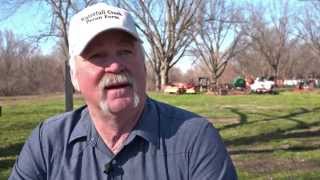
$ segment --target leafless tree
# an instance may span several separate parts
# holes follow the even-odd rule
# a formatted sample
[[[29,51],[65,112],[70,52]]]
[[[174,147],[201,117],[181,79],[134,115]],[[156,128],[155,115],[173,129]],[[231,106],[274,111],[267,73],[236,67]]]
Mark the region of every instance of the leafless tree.
[[[20,89],[19,88],[22,83],[25,83],[24,77],[22,72],[19,68],[22,66],[23,62],[30,58],[33,53],[34,49],[32,45],[15,37],[13,33],[9,31],[1,32],[0,30],[0,95],[13,95],[17,93]]]
[[[63,90],[64,80],[64,72],[63,70],[64,66],[64,62],[58,59],[54,56],[43,56],[38,53],[34,55],[26,61],[24,62],[22,67],[20,67],[20,71],[24,72],[24,77],[27,81],[29,83],[24,85],[24,91],[28,94],[32,94],[36,93],[40,94],[45,93],[60,92]]]
[[[64,50],[63,52],[65,56],[65,60],[69,58],[68,50],[69,46],[68,37],[68,26],[70,19],[71,16],[83,8],[88,6],[98,1],[94,0],[84,0],[80,1],[64,0],[35,0],[49,7],[50,7],[50,13],[51,20],[47,29],[35,36],[38,39],[49,37],[54,37],[58,38],[59,43],[61,47],[60,48]]]
[[[72,110],[73,106],[73,97],[72,99],[73,89],[70,78],[69,67],[67,61],[69,59],[68,50],[69,45],[68,40],[68,25],[70,18],[70,16],[80,10],[80,9],[96,2],[96,0],[84,0],[80,1],[64,0],[14,0],[10,1],[6,1],[1,5],[12,7],[6,9],[17,9],[24,4],[31,3],[39,3],[39,6],[49,7],[50,11],[48,17],[44,18],[52,18],[47,28],[33,37],[34,40],[37,41],[42,40],[40,39],[51,37],[58,38],[58,40],[62,40],[62,43],[61,43],[65,58],[64,57],[65,64],[66,74],[65,83],[66,111]],[[11,14],[6,13],[10,16]]]
[[[269,8],[265,7],[250,6],[250,16],[247,24],[244,25],[244,31],[249,38],[249,42],[252,49],[260,55],[259,57],[269,65],[272,71],[272,74],[276,80],[279,76],[279,72],[287,63],[290,58],[290,48],[296,43],[296,39],[293,36],[290,25],[290,17],[289,6],[288,1],[273,1],[272,6],[269,13],[271,21],[268,21],[264,10]],[[274,10],[278,13],[273,13]]]
[[[193,55],[201,61],[210,72],[211,80],[213,87],[217,86],[218,80],[223,73],[229,61],[231,60],[240,52],[245,48],[245,45],[239,46],[242,42],[241,39],[243,34],[239,27],[242,22],[241,18],[240,9],[235,6],[232,2],[224,0],[211,0],[213,1],[208,1],[204,8],[203,13],[197,19],[197,24],[195,24],[195,30],[198,34],[194,34],[193,39],[195,43],[195,47],[192,50]]]
[[[245,77],[252,77],[250,76],[257,77],[265,76],[269,74],[270,74],[271,69],[269,65],[264,61],[260,60],[263,59],[263,58],[260,53],[256,51],[251,47],[250,46],[244,51],[243,51],[236,56],[236,66],[238,70],[239,75],[241,75]]]
[[[170,82],[185,82],[184,75],[182,71],[178,68],[176,67],[172,67],[169,73],[169,76]]]
[[[304,5],[304,12],[298,18],[298,22],[299,20],[300,24],[297,28],[300,36],[308,46],[310,48],[320,57],[320,30],[319,32],[320,26],[320,21],[319,23],[320,15],[320,1],[303,1]]]
[[[147,86],[148,87],[146,87],[148,91],[154,91],[156,89],[155,82],[155,73],[152,68],[151,65],[150,61],[146,61],[146,65],[147,75],[146,79],[147,83],[146,82]]]
[[[63,61],[59,61],[54,59],[53,57],[41,55],[40,51],[31,43],[21,39],[9,31],[1,32],[0,30],[0,96],[23,95],[33,94],[38,93],[44,93],[61,91],[63,88]]]
[[[190,68],[185,74],[185,78],[184,76],[185,82],[193,82],[197,84],[198,82],[199,77],[203,77],[208,78],[210,77],[210,73],[208,69],[205,64],[202,61],[195,64],[193,64],[192,68]]]
[[[319,57],[310,47],[310,45],[302,43],[300,44],[296,44],[295,47],[292,47],[291,56],[290,60],[287,67],[283,70],[282,75],[282,77],[293,79],[291,78],[305,78],[303,79],[312,78],[318,78],[320,77],[320,73],[318,69],[319,66],[320,68],[320,62],[317,57]]]
[[[158,0],[138,0],[134,1],[120,0],[116,2],[121,6],[130,11],[136,18],[138,28],[143,35],[147,42],[146,46],[147,57],[155,74],[156,86],[157,90],[160,90],[162,86],[168,82],[168,71],[182,58],[191,42],[191,28],[194,23],[194,19],[198,14],[203,0],[167,0],[159,2]]]
[[[62,39],[61,48],[64,49],[65,61],[66,61],[65,70],[66,74],[65,83],[65,100],[66,102],[65,107],[66,111],[69,111],[73,109],[73,100],[72,96],[73,92],[73,88],[71,82],[70,73],[70,69],[67,62],[69,56],[68,51],[69,46],[68,37],[68,25],[71,15],[78,11],[82,8],[87,6],[95,2],[94,0],[73,1],[69,0],[43,0],[51,9],[51,17],[52,19],[50,23],[50,28],[47,35],[46,32],[39,37],[53,36]]]

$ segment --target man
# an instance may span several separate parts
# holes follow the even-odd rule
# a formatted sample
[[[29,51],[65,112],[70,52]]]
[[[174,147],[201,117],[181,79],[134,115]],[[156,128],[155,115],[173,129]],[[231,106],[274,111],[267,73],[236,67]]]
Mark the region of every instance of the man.
[[[93,180],[98,179],[149,180],[185,180],[238,179],[232,162],[218,133],[206,119],[192,113],[153,100],[146,95],[146,73],[143,48],[132,17],[125,10],[99,3],[82,10],[71,19],[69,30],[70,57],[71,74],[73,85],[83,95],[86,105],[74,111],[53,117],[42,123],[33,131],[17,159],[9,179],[40,179]]]

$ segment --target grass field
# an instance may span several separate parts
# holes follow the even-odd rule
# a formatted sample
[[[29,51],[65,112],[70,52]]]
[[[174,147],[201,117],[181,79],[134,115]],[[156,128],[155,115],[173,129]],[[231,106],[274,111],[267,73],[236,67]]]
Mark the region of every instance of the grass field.
[[[200,114],[208,118],[219,130],[235,163],[240,180],[242,179],[320,179],[320,92],[304,93],[283,92],[278,95],[258,95],[236,96],[188,95],[167,95],[155,93],[148,94],[154,98]],[[49,96],[0,97],[0,101],[2,106],[2,115],[0,119],[0,179],[7,179],[11,168],[25,140],[33,128],[41,121],[52,115],[63,112],[64,106],[64,98],[60,95],[51,95]],[[80,98],[75,98],[75,106],[77,107],[84,103]]]

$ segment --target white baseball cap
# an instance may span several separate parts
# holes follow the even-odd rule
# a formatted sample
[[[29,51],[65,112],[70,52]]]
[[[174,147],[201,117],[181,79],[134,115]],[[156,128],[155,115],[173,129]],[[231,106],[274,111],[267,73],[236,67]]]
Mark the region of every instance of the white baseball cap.
[[[141,41],[138,34],[136,30],[135,23],[132,17],[129,12],[123,9],[111,6],[104,3],[98,3],[88,7],[79,12],[72,17],[70,22],[68,38],[69,44],[69,52],[70,56],[80,55],[90,41],[100,33],[109,30],[121,30],[126,32],[130,34],[138,40]]]

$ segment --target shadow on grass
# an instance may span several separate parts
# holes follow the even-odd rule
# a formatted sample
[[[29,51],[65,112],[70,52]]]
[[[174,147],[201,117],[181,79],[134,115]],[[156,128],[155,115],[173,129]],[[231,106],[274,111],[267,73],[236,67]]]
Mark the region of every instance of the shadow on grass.
[[[23,145],[23,143],[18,143],[5,147],[1,147],[0,150],[0,171],[7,170],[13,167],[14,164],[16,160],[9,156],[17,156],[21,150]],[[0,178],[1,180],[1,176]]]
[[[305,114],[310,113],[312,113],[320,111],[320,107],[317,107],[310,110],[305,108],[300,108],[295,111],[297,112],[290,113],[286,115],[278,116],[274,116],[262,113],[256,113],[254,114],[260,115],[266,117],[260,121],[269,121],[281,119],[285,119],[297,122],[299,125],[297,126],[308,128],[309,126],[308,124],[302,121],[294,119],[294,117]]]
[[[246,113],[241,112],[237,109],[235,108],[231,108],[227,107],[229,108],[225,108],[228,109],[233,113],[239,116],[240,121],[239,122],[239,123],[232,124],[226,125],[220,128],[219,129],[219,130],[223,130],[227,129],[234,128],[241,125],[249,123],[247,121],[248,117]]]
[[[302,138],[320,136],[320,132],[308,131],[308,129],[303,126],[304,127],[298,125],[294,126],[294,127],[283,130],[277,129],[274,131],[269,133],[256,135],[257,136],[243,137],[238,138],[231,140],[227,140],[224,142],[228,145],[248,145],[253,144],[259,142],[268,142],[272,140],[280,139],[297,138]],[[307,127],[316,126],[320,126],[320,120],[319,122],[315,122],[307,125],[309,126]],[[303,132],[299,132],[287,133],[295,130],[307,130]]]
[[[226,125],[218,129],[220,130],[224,130],[237,127],[243,125],[245,125],[257,123],[264,121],[270,121],[282,119],[285,119],[297,122],[299,127],[303,127],[307,128],[311,125],[309,125],[306,123],[305,122],[294,119],[294,117],[305,114],[310,113],[316,112],[320,111],[320,107],[317,107],[310,110],[304,108],[300,108],[295,112],[280,116],[273,116],[268,114],[258,113],[254,113],[257,115],[263,116],[267,118],[257,121],[248,122],[248,115],[246,114],[253,114],[251,113],[244,113],[235,108],[225,108],[227,109],[231,110],[229,111],[239,116],[240,122],[238,123],[227,125]]]
[[[0,160],[0,180],[4,180],[8,179],[9,175],[10,175],[11,169],[13,166],[15,162],[15,160],[10,159],[8,160]]]
[[[6,147],[0,147],[0,158],[5,158],[9,156],[14,156],[18,155],[22,148],[24,144],[25,143],[16,143],[18,144],[13,144]]]
[[[266,114],[260,113],[254,113],[262,116],[266,117],[259,121],[254,121],[248,122],[248,115],[246,115],[250,113],[245,113],[241,112],[237,109],[233,108],[227,108],[231,110],[230,111],[239,116],[240,122],[236,124],[227,125],[218,129],[223,130],[251,124],[259,123],[265,121],[271,121],[284,119],[296,122],[296,126],[287,129],[281,130],[283,129],[276,129],[272,132],[248,137],[240,137],[235,139],[229,140],[225,140],[226,145],[230,146],[231,145],[235,146],[242,145],[249,145],[257,143],[266,142],[279,139],[298,138],[316,137],[320,135],[320,131],[310,131],[309,127],[320,126],[320,120],[316,122],[310,123],[306,123],[302,121],[294,118],[298,116],[303,115],[308,113],[312,113],[320,111],[320,107],[317,107],[310,110],[303,108],[298,108],[295,112],[280,116],[274,116]],[[245,153],[255,153],[271,151],[272,152],[278,149],[273,149],[271,150],[245,150],[233,151],[234,154]],[[295,150],[299,151],[320,149],[320,147],[311,147],[305,146],[303,147],[294,147],[283,149],[284,150]],[[297,130],[299,132],[293,132]],[[281,148],[277,150],[282,150]]]
[[[0,170],[5,169],[3,170],[7,169],[12,168],[15,162],[15,160],[10,159],[8,160],[0,160]]]

